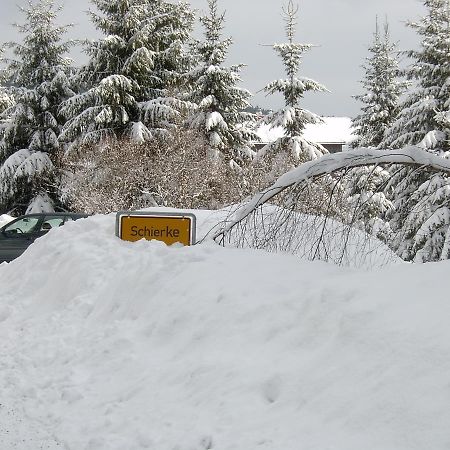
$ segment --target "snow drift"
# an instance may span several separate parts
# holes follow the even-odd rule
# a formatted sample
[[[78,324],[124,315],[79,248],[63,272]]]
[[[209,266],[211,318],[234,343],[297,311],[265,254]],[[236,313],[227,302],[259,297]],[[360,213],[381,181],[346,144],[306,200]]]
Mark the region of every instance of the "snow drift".
[[[336,450],[443,450],[449,446],[450,345],[448,288],[445,284],[450,262],[422,265],[399,264],[371,272],[334,266],[321,262],[307,262],[293,256],[246,249],[222,248],[210,242],[193,247],[167,246],[159,242],[123,242],[114,237],[114,215],[86,218],[53,230],[34,243],[18,260],[0,265],[0,384],[2,395],[0,411],[0,447],[7,449],[129,450],[146,449],[169,450],[233,449]],[[203,233],[217,220],[206,213],[197,212]]]

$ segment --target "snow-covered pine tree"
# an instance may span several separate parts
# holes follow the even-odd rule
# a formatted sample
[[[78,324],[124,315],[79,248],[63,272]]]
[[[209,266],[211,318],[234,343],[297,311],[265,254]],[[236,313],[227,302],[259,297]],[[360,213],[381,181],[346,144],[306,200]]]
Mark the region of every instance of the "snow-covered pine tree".
[[[369,47],[370,56],[366,58],[366,63],[363,67],[365,71],[365,76],[361,83],[365,92],[353,97],[362,103],[361,112],[351,121],[357,137],[352,143],[352,147],[377,147],[381,141],[386,129],[394,122],[399,109],[399,99],[406,88],[406,82],[400,80],[400,71],[397,57],[396,44],[391,42],[389,28],[387,20],[384,25],[384,35],[380,34],[377,18],[372,43]],[[389,227],[382,218],[391,210],[392,205],[383,191],[390,175],[388,171],[380,167],[362,167],[353,170],[345,177],[344,184],[350,206],[354,212],[356,221],[363,229],[385,239],[389,237]]]
[[[12,107],[14,103],[12,95],[9,94],[6,88],[2,87],[0,87],[0,123],[1,123],[5,120],[7,120],[3,117],[3,113],[8,109]]]
[[[384,27],[384,36],[380,35],[377,19],[373,42],[369,48],[370,56],[366,58],[366,63],[363,67],[365,71],[365,76],[361,83],[365,92],[360,95],[355,95],[354,98],[362,103],[361,112],[351,121],[357,137],[352,143],[352,147],[376,147],[380,144],[385,132],[393,123],[399,111],[399,99],[406,89],[406,82],[399,80],[400,72],[397,56],[396,44],[391,42],[389,27],[386,20]]]
[[[79,75],[80,93],[63,104],[62,112],[68,119],[60,138],[66,142],[97,143],[104,139],[122,137],[130,137],[136,142],[143,142],[151,138],[155,131],[164,129],[172,125],[183,104],[176,96],[181,76],[188,67],[189,58],[184,49],[184,45],[189,38],[193,19],[193,14],[186,3],[174,4],[160,0],[92,0],[100,13],[90,12],[92,21],[105,37],[87,44],[86,51],[90,57],[88,64],[81,69]]]
[[[64,56],[73,42],[62,40],[68,27],[55,24],[60,9],[54,6],[53,0],[40,0],[35,3],[29,1],[27,8],[21,8],[26,18],[24,25],[18,25],[18,31],[24,35],[23,43],[10,43],[15,59],[6,59],[7,65],[6,71],[8,82],[13,88],[15,103],[8,111],[8,117],[0,145],[0,211],[9,211],[14,209],[15,213],[49,211],[53,211],[58,204],[57,186],[55,160],[59,145],[57,137],[61,129],[63,121],[58,112],[59,105],[72,94],[66,75],[70,67],[71,60]]]
[[[420,49],[407,52],[408,56],[414,60],[405,72],[406,78],[417,83],[409,91],[406,99],[401,105],[401,109],[397,119],[386,132],[380,147],[401,148],[406,145],[413,144],[418,144],[431,151],[437,149],[446,151],[450,150],[450,143],[448,133],[448,120],[450,83],[449,78],[449,37],[450,33],[449,24],[450,5],[448,0],[425,0],[424,4],[428,10],[428,15],[417,22],[408,22],[407,25],[415,30],[422,38]],[[442,121],[447,116],[447,129]]]
[[[376,236],[384,241],[390,240],[391,234],[389,225],[383,218],[389,213],[392,208],[392,203],[387,197],[384,191],[386,185],[390,178],[390,172],[381,166],[362,166],[351,170],[343,179],[341,183],[353,222],[358,227]]]
[[[6,110],[12,107],[14,103],[13,98],[11,91],[5,84],[7,78],[6,73],[4,69],[0,69],[0,141],[3,136],[4,126],[9,114]],[[0,46],[0,61],[3,61],[4,48]]]
[[[257,140],[257,135],[247,126],[252,120],[253,115],[242,111],[249,106],[250,92],[237,86],[240,81],[240,72],[243,66],[242,64],[229,67],[224,66],[229,47],[233,42],[231,38],[221,40],[225,19],[224,13],[218,13],[217,0],[208,0],[209,14],[200,17],[200,21],[204,27],[205,41],[196,40],[193,45],[194,51],[198,58],[198,65],[188,74],[192,86],[189,100],[198,106],[189,115],[187,119],[188,126],[199,130],[203,133],[210,148],[210,153],[213,158],[225,157],[227,161],[233,165],[244,158],[253,155],[250,142]]]
[[[294,164],[317,158],[328,151],[322,146],[308,141],[302,137],[305,126],[309,124],[321,123],[322,119],[316,114],[302,108],[300,102],[305,92],[310,91],[326,91],[325,87],[312,79],[298,76],[301,60],[303,53],[312,48],[312,44],[302,44],[294,42],[297,19],[298,7],[294,7],[292,0],[289,0],[287,8],[283,8],[286,23],[287,43],[273,45],[274,50],[281,56],[288,78],[272,81],[263,90],[268,94],[280,93],[284,96],[285,106],[279,110],[272,113],[267,117],[267,123],[272,127],[282,126],[285,130],[285,136],[262,148],[258,153],[257,159],[272,157],[278,152],[289,156]]]
[[[13,99],[10,89],[7,88],[5,84],[6,78],[7,78],[5,70],[0,69],[0,140],[2,136],[2,128],[1,124],[5,121],[6,117],[3,117],[3,113],[14,104]],[[0,61],[3,61],[4,48],[0,46]]]
[[[418,145],[431,152],[446,157],[450,156],[450,8],[448,0],[423,0],[428,14],[419,21],[407,23],[422,37],[420,49],[407,52],[414,62],[406,71],[407,78],[415,83],[408,93],[396,120],[386,132],[379,148],[400,148],[409,144]],[[391,228],[397,234],[392,246],[403,259],[424,262],[450,258],[450,179],[442,173],[431,174],[423,171],[395,167],[388,189],[393,199],[394,209],[390,219]]]

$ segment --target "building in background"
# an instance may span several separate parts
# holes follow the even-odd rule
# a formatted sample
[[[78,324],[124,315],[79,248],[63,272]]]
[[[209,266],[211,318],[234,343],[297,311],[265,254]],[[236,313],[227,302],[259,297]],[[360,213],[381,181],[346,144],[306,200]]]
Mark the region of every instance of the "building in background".
[[[303,136],[306,140],[320,144],[324,147],[331,153],[339,152],[345,150],[346,148],[355,137],[352,133],[353,131],[350,117],[322,117],[324,122],[321,124],[307,124]],[[261,141],[255,144],[255,149],[258,150],[267,144],[274,141],[285,134],[282,127],[269,128],[267,124],[261,124],[256,131]]]

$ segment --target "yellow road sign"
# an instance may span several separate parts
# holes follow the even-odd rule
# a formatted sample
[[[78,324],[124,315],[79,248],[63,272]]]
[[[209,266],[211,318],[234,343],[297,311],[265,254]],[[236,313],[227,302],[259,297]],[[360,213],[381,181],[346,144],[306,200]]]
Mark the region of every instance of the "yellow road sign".
[[[140,212],[122,211],[116,215],[116,233],[121,239],[129,241],[136,241],[142,239],[152,240],[154,239],[162,241],[169,245],[176,243],[181,243],[184,245],[191,245],[195,243],[195,215],[188,213],[184,214]]]

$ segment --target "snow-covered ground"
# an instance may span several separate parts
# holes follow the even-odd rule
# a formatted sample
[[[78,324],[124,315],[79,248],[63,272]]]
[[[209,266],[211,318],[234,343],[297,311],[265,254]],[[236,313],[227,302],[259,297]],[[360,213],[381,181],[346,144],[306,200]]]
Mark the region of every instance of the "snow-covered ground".
[[[167,246],[159,242],[123,242],[114,236],[115,215],[86,218],[53,230],[35,242],[18,260],[0,265],[0,449],[133,450],[269,449],[274,450],[442,450],[450,448],[450,306],[447,283],[450,261],[424,265],[396,264],[372,271],[344,268],[321,262],[307,262],[293,256],[246,249],[222,248],[208,241],[194,247]],[[200,237],[218,220],[214,213],[197,211]]]

